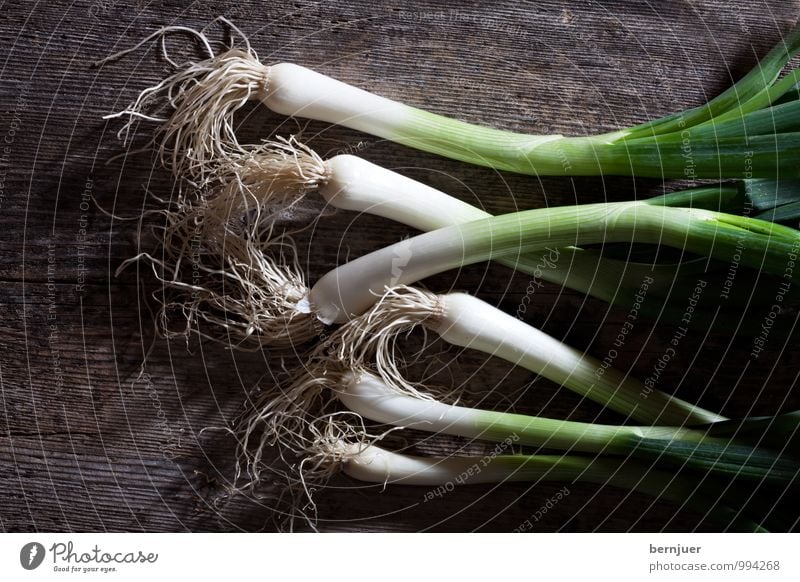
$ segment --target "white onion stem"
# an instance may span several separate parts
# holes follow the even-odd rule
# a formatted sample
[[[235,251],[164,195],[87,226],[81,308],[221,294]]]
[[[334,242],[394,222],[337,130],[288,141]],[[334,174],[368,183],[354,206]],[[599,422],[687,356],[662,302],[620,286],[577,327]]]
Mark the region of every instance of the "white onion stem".
[[[319,188],[320,195],[330,204],[340,209],[380,216],[415,228],[424,232],[455,224],[463,223],[491,216],[490,214],[431,187],[353,155],[343,154],[327,160],[327,179]]]
[[[266,67],[265,74],[267,81],[258,97],[272,112],[292,117],[301,117],[344,126],[391,140],[398,129],[406,126],[409,122],[413,108],[347,84],[302,66],[290,63],[280,63]]]
[[[673,478],[667,473],[628,461],[612,459],[594,459],[590,457],[543,455],[504,455],[492,457],[424,457],[401,454],[373,445],[365,447],[341,444],[346,453],[343,463],[343,472],[349,476],[364,482],[427,486],[452,484],[458,480],[471,484],[512,482],[519,481],[577,481],[616,485],[629,488],[638,482],[646,489],[661,494]],[[660,487],[651,487],[658,482]]]
[[[537,373],[586,397],[617,411],[645,422],[669,425],[675,424],[716,422],[725,418],[696,407],[680,399],[655,390],[647,390],[640,381],[612,367],[603,367],[600,361],[567,345],[543,332],[473,296],[462,293],[452,293],[441,297],[443,310],[434,329],[444,340],[451,344],[481,351]]]

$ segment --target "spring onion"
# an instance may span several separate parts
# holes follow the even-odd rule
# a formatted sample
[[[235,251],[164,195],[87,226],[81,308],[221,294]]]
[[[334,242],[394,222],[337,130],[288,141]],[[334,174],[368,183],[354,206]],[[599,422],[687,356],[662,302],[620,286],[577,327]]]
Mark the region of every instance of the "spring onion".
[[[680,476],[627,460],[566,455],[497,455],[487,462],[482,457],[425,457],[405,455],[384,449],[373,444],[365,446],[344,441],[334,441],[320,446],[317,456],[352,478],[369,483],[426,486],[431,487],[452,485],[463,481],[467,484],[517,482],[583,482],[611,486],[647,494],[659,499],[669,500],[681,507],[690,508],[730,529],[745,531],[766,531],[759,521],[749,517],[746,513],[725,505],[725,500],[706,491],[702,480]]]
[[[737,83],[706,104],[636,126],[593,136],[531,135],[472,125],[386,99],[292,63],[262,64],[245,36],[227,20],[220,18],[243,38],[243,44],[216,56],[204,34],[181,27],[162,28],[136,46],[101,61],[110,61],[170,32],[193,33],[201,42],[209,58],[188,63],[167,79],[143,91],[126,110],[107,117],[128,116],[131,123],[142,118],[162,122],[159,147],[161,159],[179,175],[204,184],[209,170],[241,148],[234,132],[233,115],[250,101],[258,101],[277,113],[342,125],[428,152],[484,166],[528,174],[565,176],[618,174],[655,177],[716,178],[800,176],[799,100],[782,101],[800,80],[794,71],[779,80],[782,69],[800,49],[800,29],[794,30]],[[164,108],[172,110],[166,118],[162,112]]]
[[[793,281],[800,279],[800,273],[786,268],[800,249],[800,231],[756,219],[700,209],[667,207],[647,201],[632,201],[537,209],[483,219],[439,229],[410,238],[356,259],[327,273],[312,288],[308,298],[300,304],[299,309],[314,313],[325,324],[344,322],[369,308],[386,287],[411,284],[440,272],[499,257],[531,253],[542,248],[617,242],[642,242],[667,246],[713,258],[730,261],[735,255],[741,264]]]

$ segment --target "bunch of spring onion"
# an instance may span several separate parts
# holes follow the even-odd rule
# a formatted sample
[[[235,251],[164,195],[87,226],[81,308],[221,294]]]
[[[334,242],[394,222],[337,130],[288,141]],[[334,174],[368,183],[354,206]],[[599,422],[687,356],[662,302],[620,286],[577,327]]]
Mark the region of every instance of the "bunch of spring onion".
[[[237,344],[255,341],[274,346],[292,343],[282,314],[307,293],[299,269],[284,258],[292,239],[274,225],[314,191],[331,207],[383,216],[424,231],[490,216],[485,212],[428,186],[354,156],[342,155],[323,161],[314,151],[292,138],[267,143],[231,158],[225,177],[210,195],[181,198],[172,210],[163,210],[165,221],[160,252],[144,253],[134,259],[149,259],[158,279],[173,291],[162,304],[162,328],[166,336],[185,335],[191,330],[216,339],[215,328]],[[602,299],[630,305],[643,280],[657,278],[661,288],[674,278],[679,265],[641,264],[603,258],[599,253],[572,247],[498,260],[506,265],[543,280],[561,284]],[[706,197],[710,204],[729,204],[736,190],[722,186],[718,192],[709,188],[663,198],[681,204],[702,205]],[[298,343],[314,335],[308,321],[289,309],[289,318],[295,320],[294,343]],[[180,312],[185,323],[178,331],[169,328],[170,312]],[[196,275],[199,270],[204,276],[201,282]]]
[[[381,300],[393,303],[392,317],[378,307],[340,327],[310,358],[305,373],[287,388],[264,395],[246,424],[243,450],[261,433],[256,452],[247,454],[250,473],[257,477],[262,448],[278,444],[301,455],[341,462],[346,474],[369,481],[426,484],[441,484],[461,474],[449,471],[471,465],[472,459],[411,459],[375,448],[373,438],[356,424],[343,428],[334,406],[338,403],[362,419],[398,427],[496,442],[512,441],[521,446],[564,451],[568,456],[519,455],[504,457],[476,483],[515,480],[581,478],[566,467],[624,486],[640,479],[637,467],[657,467],[645,481],[663,487],[672,483],[687,502],[698,481],[705,484],[701,506],[726,498],[725,503],[734,504],[735,492],[727,493],[732,481],[775,487],[795,486],[800,472],[800,462],[780,448],[738,437],[736,432],[686,427],[667,410],[686,407],[685,402],[657,393],[661,413],[650,415],[647,426],[589,424],[458,406],[434,399],[423,387],[403,381],[394,355],[394,339],[417,325],[425,325],[447,341],[503,357],[592,397],[585,388],[605,396],[594,399],[618,411],[628,409],[634,418],[647,419],[648,415],[629,399],[637,384],[633,379],[614,377],[608,385],[597,374],[596,363],[521,323],[465,293],[439,296],[415,289],[394,289]],[[317,420],[337,418],[336,438],[308,438],[303,429]],[[693,418],[712,417],[710,427],[729,424],[721,417],[694,407]],[[459,322],[453,311],[482,312],[482,321]],[[601,469],[612,465],[621,473],[616,478]],[[634,398],[646,406],[647,395],[639,391]],[[665,481],[661,470],[681,472]],[[786,428],[798,425],[795,417],[784,423]],[[420,476],[407,472],[410,467],[421,471]],[[587,453],[599,454],[599,458],[580,457]],[[343,446],[339,436],[348,435]]]
[[[136,46],[104,60],[110,61],[170,32],[191,33],[200,40],[209,58],[183,65],[172,76],[147,89],[125,110],[109,117],[128,116],[131,122],[143,119],[161,122],[159,145],[161,159],[179,176],[204,185],[211,169],[242,149],[234,133],[234,114],[250,101],[258,101],[277,113],[338,124],[428,152],[492,168],[536,175],[633,175],[643,177],[717,178],[784,177],[800,175],[800,101],[794,87],[800,79],[795,70],[780,78],[781,71],[800,49],[800,29],[793,31],[775,47],[742,79],[706,104],[639,125],[594,136],[530,135],[473,125],[391,101],[292,63],[262,64],[245,36],[228,21],[221,19],[242,37],[242,45],[216,55],[205,35],[180,26],[161,29]]]
[[[363,257],[329,273],[308,290],[299,274],[269,256],[292,243],[283,237],[263,236],[262,226],[270,227],[270,212],[245,173],[236,173],[236,181],[223,185],[223,194],[203,202],[201,221],[187,212],[169,215],[164,257],[149,256],[158,277],[193,298],[166,306],[186,310],[188,321],[200,319],[246,339],[257,335],[280,345],[310,339],[320,324],[347,323],[337,363],[343,366],[300,381],[284,398],[270,403],[252,422],[272,424],[278,439],[293,439],[293,432],[281,433],[290,418],[301,418],[306,400],[319,400],[319,390],[351,373],[349,386],[383,385],[406,412],[423,392],[403,381],[386,349],[397,330],[425,324],[452,343],[489,351],[544,375],[619,412],[652,424],[716,423],[725,419],[660,393],[650,393],[643,404],[638,384],[614,374],[588,376],[595,362],[524,326],[509,332],[497,326],[498,314],[456,295],[445,297],[396,292],[380,301],[365,321],[359,317],[385,289],[478,261],[501,259],[515,267],[547,248],[568,249],[573,257],[586,257],[580,246],[610,242],[659,244],[749,266],[777,276],[786,276],[788,259],[800,250],[800,235],[792,229],[720,212],[718,207],[673,208],[663,201],[636,201],[528,211],[495,218],[455,202],[447,226]],[[628,129],[591,137],[531,136],[472,126],[408,107],[359,90],[295,65],[262,66],[248,44],[216,56],[203,35],[195,33],[209,53],[208,60],[191,64],[143,94],[121,115],[165,122],[159,137],[161,158],[179,176],[202,186],[229,172],[230,165],[253,157],[235,138],[232,115],[250,99],[260,100],[277,112],[341,124],[431,152],[495,168],[533,174],[571,175],[618,174],[666,177],[770,177],[799,175],[800,139],[795,118],[800,107],[794,71],[779,80],[781,69],[800,48],[800,31],[796,31],[736,85],[704,106]],[[428,398],[418,398],[452,421],[454,434],[470,436],[522,429],[529,447],[559,443],[577,451],[632,455],[724,476],[791,483],[796,473],[794,460],[720,436],[708,436],[689,429],[598,426],[596,431],[563,422],[460,409]],[[397,417],[397,410],[370,413],[366,403],[385,399],[350,389],[338,398],[367,418],[417,428],[428,421]],[[352,469],[376,464],[375,450],[336,440],[320,454],[341,459]],[[503,459],[494,478],[505,478],[504,467],[531,476],[545,466],[558,471],[557,460],[513,455]],[[329,174],[300,171],[306,187],[337,186]],[[379,375],[364,383],[359,367],[373,351],[378,357]],[[217,280],[211,286],[183,281],[189,255],[192,268]],[[267,175],[265,190],[291,190],[280,175]],[[243,222],[230,219],[231,214],[255,208],[256,213]],[[157,118],[150,112],[164,104],[171,115]],[[426,230],[446,224],[417,225],[413,216],[404,221]],[[172,31],[188,29],[175,27],[156,32],[153,38]],[[578,465],[591,474],[594,469],[579,458]],[[404,458],[407,467],[425,462]],[[536,349],[550,350],[546,361]],[[773,211],[774,220],[789,216]]]
[[[300,309],[307,294],[317,301],[321,292],[308,292],[297,265],[283,259],[292,242],[285,234],[273,235],[275,219],[291,211],[308,193],[315,191],[332,207],[384,216],[421,230],[447,229],[426,235],[452,255],[439,271],[483,259],[482,252],[523,273],[586,293],[629,309],[646,281],[649,293],[662,298],[694,269],[691,263],[661,264],[608,259],[601,254],[569,245],[618,241],[662,243],[699,253],[761,267],[764,248],[771,259],[763,268],[781,277],[780,253],[788,248],[782,241],[796,241],[796,231],[745,217],[720,214],[716,210],[740,211],[755,182],[714,185],[686,190],[642,201],[570,207],[568,219],[555,223],[551,217],[564,215],[565,209],[541,209],[519,214],[527,217],[525,223],[507,220],[503,230],[516,238],[498,245],[488,213],[413,180],[348,154],[324,161],[308,147],[291,139],[271,142],[234,157],[226,170],[227,176],[212,196],[199,196],[194,201],[183,199],[176,211],[166,211],[162,253],[142,255],[151,261],[158,278],[179,294],[165,303],[162,320],[167,323],[169,310],[182,312],[187,324],[180,331],[181,335],[206,323],[225,332],[227,343],[239,344],[253,340],[263,345],[297,345],[319,333],[319,324]],[[390,267],[392,277],[368,288],[365,281],[361,294],[381,293],[395,273],[414,276],[405,282],[415,282],[412,255],[420,258],[413,239],[376,255],[371,264]],[[786,197],[797,196],[795,184],[758,184],[762,207],[766,207],[767,192]],[[683,305],[672,315],[662,302],[646,302],[642,312],[682,317]],[[483,241],[474,258],[465,254],[473,239]],[[536,236],[529,253],[522,248],[527,236]],[[199,269],[209,276],[201,286],[194,275]],[[472,224],[473,234],[465,235],[461,228]],[[702,273],[706,260],[695,261]],[[556,235],[559,229],[567,235],[559,240]],[[361,284],[356,276],[353,287]]]
[[[647,423],[680,425],[715,423],[723,418],[658,392],[646,394],[639,383],[611,369],[599,376],[600,363],[567,347],[502,312],[465,295],[436,296],[422,291],[396,290],[386,295],[368,315],[353,320],[336,334],[342,338],[335,362],[349,362],[347,374],[359,369],[374,351],[382,378],[371,383],[396,392],[364,395],[364,382],[355,383],[356,389],[342,390],[347,381],[331,382],[339,376],[333,363],[323,367],[325,372],[299,381],[263,407],[249,425],[251,430],[266,424],[271,429],[263,432],[288,449],[300,430],[291,423],[303,420],[302,410],[314,408],[313,402],[320,399],[320,389],[340,393],[337,400],[367,419],[418,428],[428,420],[398,417],[398,406],[421,403],[439,417],[446,418],[453,434],[491,439],[526,426],[525,443],[530,446],[563,447],[570,451],[636,456],[642,461],[658,462],[663,467],[697,470],[703,468],[722,476],[734,474],[756,480],[785,481],[793,475],[792,466],[759,450],[757,455],[737,443],[703,437],[701,433],[671,428],[577,426],[559,421],[505,415],[499,418],[490,411],[469,411],[424,399],[398,398],[404,394],[421,395],[398,374],[386,347],[392,344],[396,334],[418,325],[425,325],[453,344],[484,350],[539,373],[613,409]],[[209,255],[225,253],[225,245],[251,242],[259,252],[260,238],[242,238],[242,223],[222,213],[223,220],[209,222],[190,220],[182,223],[198,229]],[[524,460],[518,455],[505,460],[515,471],[539,462],[554,463],[556,457]],[[394,401],[395,407],[384,411],[366,406],[371,401]],[[243,198],[242,205],[247,208],[250,189],[231,189]],[[340,465],[352,473],[359,465],[355,457]],[[207,200],[210,204],[221,203],[223,208],[229,207],[224,196]],[[257,204],[253,223],[260,224],[261,205]],[[586,469],[590,460],[579,457],[574,461]],[[321,453],[312,449],[312,456],[329,456],[330,448]],[[632,479],[628,473],[624,480],[611,480],[621,485]],[[493,438],[490,427],[499,429]],[[597,479],[609,476],[599,471]],[[437,425],[437,432],[448,432]],[[682,489],[693,489],[682,482]],[[353,451],[351,441],[346,451]],[[460,417],[461,425],[452,421]],[[236,253],[248,256],[249,251]]]

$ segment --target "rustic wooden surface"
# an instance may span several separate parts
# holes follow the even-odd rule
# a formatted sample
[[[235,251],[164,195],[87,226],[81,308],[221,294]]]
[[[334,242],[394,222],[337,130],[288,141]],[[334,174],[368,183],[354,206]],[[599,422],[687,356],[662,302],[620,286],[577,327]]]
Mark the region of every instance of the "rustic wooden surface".
[[[153,334],[146,296],[157,287],[132,271],[112,276],[120,262],[137,252],[136,223],[111,219],[84,202],[91,196],[118,216],[136,216],[150,191],[169,197],[173,189],[168,176],[141,154],[105,164],[125,147],[114,137],[120,123],[100,118],[124,106],[139,90],[161,78],[167,68],[155,51],[141,51],[99,70],[89,64],[169,23],[201,28],[217,15],[227,15],[245,31],[264,61],[294,61],[385,96],[463,119],[521,131],[581,134],[627,125],[702,102],[737,79],[796,23],[800,1],[733,3],[722,0],[657,2],[494,2],[490,11],[471,1],[452,9],[447,2],[318,2],[89,0],[33,3],[17,0],[0,2],[0,173],[0,531],[255,531],[272,529],[274,501],[268,496],[224,499],[225,487],[231,476],[233,442],[222,433],[199,431],[231,422],[258,381],[270,385],[280,372],[280,361],[268,352],[242,354],[217,345],[157,342],[140,379],[139,369]],[[319,528],[324,531],[510,531],[532,516],[562,485],[465,486],[425,504],[424,491],[410,487],[366,487],[341,477],[317,495]],[[651,195],[662,190],[659,182],[622,179],[536,179],[468,167],[339,128],[310,123],[305,134],[323,154],[354,148],[365,158],[416,177],[497,213],[520,208]],[[752,341],[716,330],[694,329],[663,374],[661,386],[730,415],[765,414],[796,407],[797,352],[787,338],[775,338],[757,361],[748,357]],[[636,495],[600,487],[569,485],[571,493],[534,524],[536,531],[708,530],[697,515]],[[625,312],[550,285],[534,294],[527,320],[601,358],[611,346]],[[471,352],[461,354],[459,372],[517,395],[519,409],[583,419],[620,420],[531,375]],[[408,230],[380,219],[342,214],[320,221],[312,234],[316,251],[305,259],[311,279],[348,255],[357,256],[408,234]],[[427,281],[432,289],[463,288],[514,313],[526,291],[527,279],[496,266],[479,265]],[[667,326],[637,326],[615,363],[641,378],[648,374],[674,332]],[[296,124],[254,107],[243,134],[254,137],[295,132]],[[420,453],[455,451],[454,442],[424,438],[416,448]]]

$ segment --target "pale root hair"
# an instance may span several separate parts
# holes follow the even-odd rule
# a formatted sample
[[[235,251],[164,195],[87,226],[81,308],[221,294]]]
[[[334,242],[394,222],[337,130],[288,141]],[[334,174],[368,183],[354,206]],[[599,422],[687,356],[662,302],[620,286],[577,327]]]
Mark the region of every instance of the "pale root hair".
[[[145,89],[124,109],[105,118],[127,117],[128,121],[118,134],[127,137],[136,122],[142,120],[158,122],[160,126],[154,139],[160,159],[175,175],[198,187],[206,185],[210,179],[227,160],[243,151],[234,131],[234,115],[250,100],[257,99],[267,90],[269,68],[261,63],[245,35],[227,19],[220,17],[213,22],[222,22],[239,36],[241,47],[233,45],[223,52],[216,54],[204,32],[175,26],[161,28],[133,47],[109,56],[98,64],[115,60],[151,41],[161,39],[163,57],[178,70],[155,85]],[[163,40],[170,33],[187,33],[199,40],[208,56],[206,59],[178,64],[169,58]]]
[[[346,381],[367,370],[380,376],[391,389],[421,399],[447,399],[450,395],[435,393],[428,388],[407,381],[402,375],[402,366],[396,359],[395,338],[436,317],[441,307],[437,296],[427,291],[402,286],[387,290],[381,300],[366,313],[351,320],[332,332],[311,351],[301,373],[285,386],[278,386],[261,394],[251,409],[240,421],[239,467],[245,467],[251,483],[258,483],[265,450],[278,446],[300,457],[320,459],[328,455],[319,448],[326,442],[345,440],[355,446],[373,443],[376,437],[367,431],[360,416],[340,409],[336,394],[342,390]],[[320,419],[326,419],[327,427],[323,438],[318,430]]]

